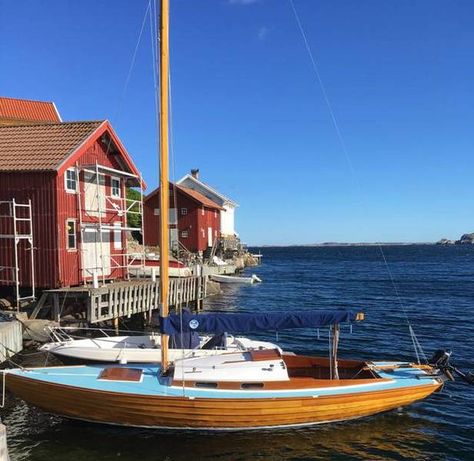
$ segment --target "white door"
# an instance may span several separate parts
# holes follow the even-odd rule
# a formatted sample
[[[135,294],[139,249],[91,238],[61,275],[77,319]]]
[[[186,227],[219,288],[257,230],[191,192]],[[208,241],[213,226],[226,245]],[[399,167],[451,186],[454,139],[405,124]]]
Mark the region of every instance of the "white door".
[[[170,228],[169,230],[170,248],[173,249],[177,248],[178,246],[178,229],[176,228]]]
[[[106,230],[102,230],[102,244],[100,232],[98,229],[85,229],[83,233],[82,251],[83,257],[83,276],[87,278],[92,277],[94,272],[101,276],[106,276],[110,274],[111,270],[110,239],[110,231]]]
[[[97,180],[97,176],[94,172],[84,171],[84,177],[85,213],[91,216],[105,216],[106,201],[105,178],[104,174],[99,174],[99,178]]]
[[[208,227],[208,246],[211,247],[213,246],[213,234],[212,227]]]

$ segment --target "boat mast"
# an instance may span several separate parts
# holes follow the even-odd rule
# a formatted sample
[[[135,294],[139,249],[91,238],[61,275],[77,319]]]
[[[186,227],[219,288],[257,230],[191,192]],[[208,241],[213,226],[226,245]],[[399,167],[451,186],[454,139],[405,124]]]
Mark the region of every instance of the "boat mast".
[[[169,41],[169,0],[161,0],[160,25],[160,180],[159,184],[160,196],[160,246],[159,250],[160,258],[160,314],[162,318],[167,317],[169,313],[168,299],[169,281],[169,162],[169,141],[168,137],[169,131]],[[161,338],[161,354],[162,372],[166,372],[169,366],[168,359],[168,336],[162,333]]]

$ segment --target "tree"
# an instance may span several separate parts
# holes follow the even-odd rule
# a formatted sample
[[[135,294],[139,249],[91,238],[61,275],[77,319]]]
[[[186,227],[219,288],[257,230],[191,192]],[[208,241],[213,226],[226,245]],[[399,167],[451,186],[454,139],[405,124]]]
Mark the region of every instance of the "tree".
[[[141,228],[142,222],[142,215],[140,212],[140,208],[139,203],[141,199],[141,193],[135,189],[131,188],[127,188],[126,194],[128,201],[128,207],[135,201],[138,203],[134,203],[130,210],[127,214],[127,219],[128,227]],[[132,231],[132,237],[140,242],[142,240],[141,236],[141,232],[137,231]]]

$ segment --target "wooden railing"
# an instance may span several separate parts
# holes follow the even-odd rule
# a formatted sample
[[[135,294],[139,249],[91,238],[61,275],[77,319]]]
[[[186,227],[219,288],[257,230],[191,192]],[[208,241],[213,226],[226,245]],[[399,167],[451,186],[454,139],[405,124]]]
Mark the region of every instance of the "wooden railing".
[[[127,283],[116,283],[102,287],[89,289],[89,296],[87,317],[90,323],[95,323],[116,318],[127,317],[139,313],[148,313],[159,308],[159,282],[137,280]],[[170,279],[169,292],[169,307],[184,306],[189,303],[196,303],[198,308],[206,294],[206,284],[205,277],[185,277]]]

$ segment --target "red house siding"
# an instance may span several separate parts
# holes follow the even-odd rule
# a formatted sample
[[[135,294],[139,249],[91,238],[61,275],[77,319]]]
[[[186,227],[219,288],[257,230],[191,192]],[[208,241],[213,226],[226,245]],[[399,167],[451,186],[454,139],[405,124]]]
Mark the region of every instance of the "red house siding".
[[[59,240],[58,245],[61,254],[60,263],[60,282],[62,286],[82,284],[84,279],[89,280],[91,276],[84,276],[80,256],[82,242],[79,226],[79,205],[78,194],[68,193],[65,189],[65,171],[57,176],[56,184],[58,207],[57,216]],[[65,165],[65,168],[76,166],[80,169],[84,166],[93,166],[96,162],[100,165],[116,169],[121,168],[112,154],[107,154],[103,142],[97,141],[77,160],[76,165],[72,164]],[[125,263],[122,256],[115,256],[119,250],[114,250],[114,231],[108,230],[110,239],[111,271],[105,278],[123,278],[126,274],[123,267]],[[85,194],[86,184],[84,180],[85,173],[81,170],[79,178],[79,190],[81,194],[82,222],[87,223],[97,223],[99,218],[90,216],[84,212]],[[67,250],[67,219],[75,219],[76,223],[78,248],[74,250]],[[115,212],[107,211],[101,216],[102,224],[109,225],[120,222],[122,227],[126,227],[126,215],[120,216]],[[109,198],[106,202],[106,208],[112,208],[112,203],[120,204],[120,199],[111,199],[111,173],[101,173],[99,169],[99,174],[105,174],[105,193]],[[125,190],[123,180],[121,180],[121,197],[124,198]],[[122,231],[121,245],[125,245],[125,232]]]
[[[57,237],[56,216],[57,203],[55,189],[55,172],[38,174],[34,173],[0,173],[0,180],[1,184],[0,191],[0,200],[10,201],[14,199],[19,203],[25,203],[31,198],[32,204],[34,245],[35,249],[35,271],[36,285],[40,287],[57,287],[59,282]],[[22,244],[19,248],[20,274],[21,285],[31,286],[31,276],[29,263],[30,257]],[[14,266],[14,249],[12,240],[0,239],[0,266]],[[3,217],[0,221],[0,233],[12,233],[12,220]],[[0,213],[4,215],[5,209],[1,209]]]
[[[174,193],[170,190],[170,208],[177,208],[178,230],[178,236],[179,240],[189,251],[194,252],[203,251],[208,248],[208,227],[212,228],[213,239],[220,234],[220,211],[218,207],[212,208],[203,205],[179,189],[177,189],[177,207],[174,206]],[[159,208],[159,193],[153,193],[145,199],[144,208],[144,224],[145,234],[144,238],[147,245],[158,246],[160,238],[160,228],[159,215],[154,215],[154,210]],[[188,233],[186,238],[183,233]],[[185,208],[186,214],[182,213]],[[177,227],[172,225],[171,228]]]

